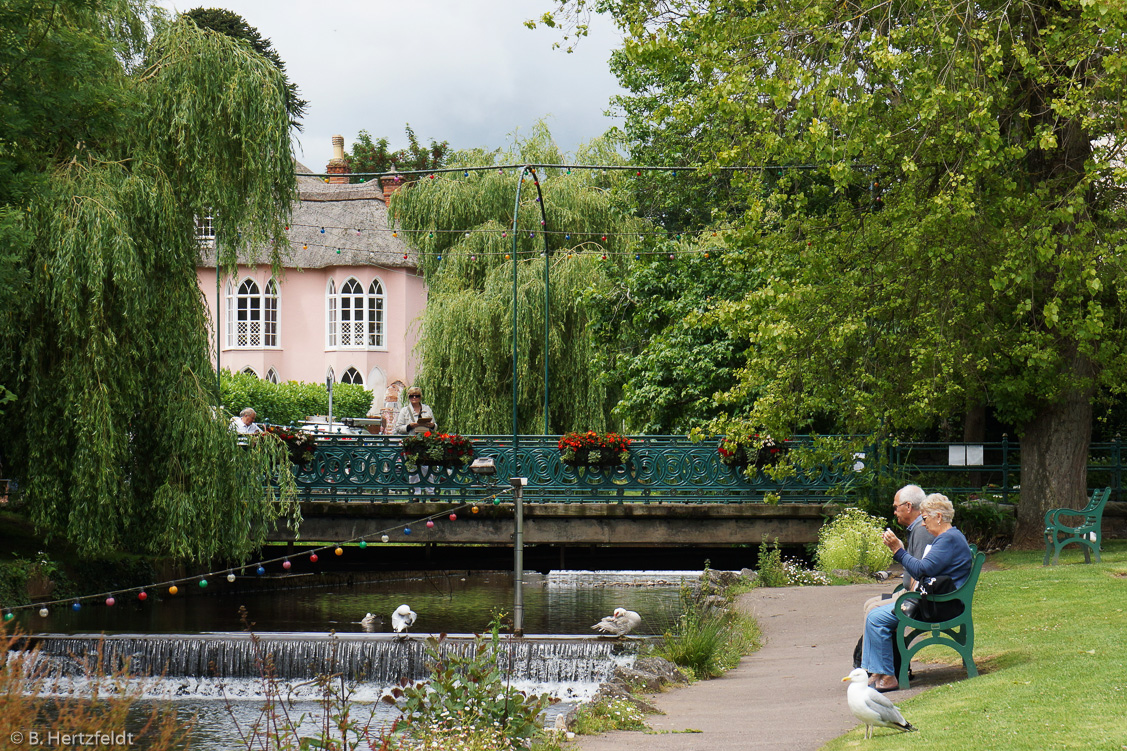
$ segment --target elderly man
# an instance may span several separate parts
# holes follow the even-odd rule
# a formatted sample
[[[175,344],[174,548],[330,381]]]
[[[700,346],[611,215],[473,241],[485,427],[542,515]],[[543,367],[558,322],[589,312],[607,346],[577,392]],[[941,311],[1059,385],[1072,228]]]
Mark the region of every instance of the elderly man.
[[[903,487],[894,494],[893,511],[896,519],[907,531],[907,543],[905,547],[914,558],[923,558],[934,538],[921,521],[921,505],[926,496],[922,488],[917,485],[911,484]],[[893,592],[870,598],[864,603],[863,611],[866,615],[875,608],[887,603],[894,596]],[[904,591],[910,591],[916,589],[917,583],[905,569],[902,580]],[[863,647],[863,638],[858,643],[854,653],[854,667],[860,667]],[[899,655],[895,654],[896,667],[899,668]]]
[[[242,410],[237,417],[232,417],[230,423],[232,430],[240,434],[251,434],[261,432],[261,428],[255,424],[256,414],[254,409],[247,407]]]
[[[909,554],[918,559],[923,558],[929,545],[933,542],[934,538],[922,522],[920,507],[926,496],[924,491],[918,485],[907,485],[900,489],[894,497],[893,510],[898,522],[907,530],[907,542],[905,546]],[[917,583],[905,569],[903,576],[903,585],[906,590],[915,590]]]

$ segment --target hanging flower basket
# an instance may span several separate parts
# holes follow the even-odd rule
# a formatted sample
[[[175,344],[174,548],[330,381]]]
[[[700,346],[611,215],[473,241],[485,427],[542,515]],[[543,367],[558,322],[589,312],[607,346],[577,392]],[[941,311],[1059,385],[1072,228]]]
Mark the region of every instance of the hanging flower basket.
[[[461,468],[472,462],[474,454],[472,445],[468,439],[456,434],[448,434],[431,431],[410,434],[404,437],[402,453],[405,466],[409,469],[416,469],[419,465]]]
[[[790,449],[786,441],[778,442],[769,436],[761,437],[757,434],[745,437],[735,436],[727,436],[721,440],[718,449],[721,463],[735,470],[741,470],[753,463],[757,470],[776,465]]]
[[[613,467],[625,464],[630,459],[631,453],[629,449],[631,439],[615,433],[599,434],[593,431],[583,433],[573,432],[563,435],[558,444],[561,460],[564,464],[574,467]]]
[[[299,430],[295,430],[267,424],[264,428],[264,433],[275,436],[285,444],[290,456],[291,462],[303,468],[315,458],[315,441],[314,437]]]

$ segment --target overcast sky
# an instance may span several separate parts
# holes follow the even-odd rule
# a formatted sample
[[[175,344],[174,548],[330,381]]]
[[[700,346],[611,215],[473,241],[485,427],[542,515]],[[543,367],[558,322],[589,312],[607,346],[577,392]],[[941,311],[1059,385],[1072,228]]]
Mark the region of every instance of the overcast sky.
[[[320,173],[332,155],[331,136],[342,135],[348,150],[360,130],[367,130],[374,138],[387,137],[393,150],[407,145],[403,126],[409,123],[424,146],[432,139],[448,141],[453,149],[507,145],[514,130],[527,131],[538,119],[545,118],[559,146],[569,152],[617,123],[604,114],[619,88],[608,68],[609,55],[621,39],[612,23],[601,17],[593,19],[591,33],[571,55],[551,45],[561,37],[555,29],[525,29],[523,22],[551,8],[550,0],[217,0],[193,2],[159,0],[168,9],[183,11],[202,6],[226,8],[243,16],[279,53],[308,106],[294,149],[300,162]]]

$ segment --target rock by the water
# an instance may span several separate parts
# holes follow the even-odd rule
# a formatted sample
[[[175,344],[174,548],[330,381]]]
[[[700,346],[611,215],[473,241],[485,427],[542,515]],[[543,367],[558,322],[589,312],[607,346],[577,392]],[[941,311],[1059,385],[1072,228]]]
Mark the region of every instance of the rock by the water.
[[[721,588],[731,586],[739,582],[742,577],[740,572],[709,569],[706,572],[707,582]]]
[[[623,699],[629,702],[645,714],[656,714],[661,713],[658,709],[632,693],[627,685],[617,681],[613,681],[602,684],[593,698],[593,701],[616,699]]]
[[[687,676],[672,662],[661,657],[651,656],[637,660],[633,666],[633,670],[658,676],[667,683],[687,684],[688,680]]]

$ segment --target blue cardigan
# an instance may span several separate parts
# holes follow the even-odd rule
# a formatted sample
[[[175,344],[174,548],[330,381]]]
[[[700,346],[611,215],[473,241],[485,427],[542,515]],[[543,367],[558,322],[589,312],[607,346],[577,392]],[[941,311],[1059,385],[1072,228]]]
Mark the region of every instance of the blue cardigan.
[[[926,557],[917,559],[909,554],[903,547],[894,554],[894,559],[899,562],[918,582],[933,576],[944,575],[951,577],[956,587],[961,587],[969,577],[972,568],[973,558],[969,545],[964,535],[956,528],[952,527],[945,532],[935,537],[930,550]]]

